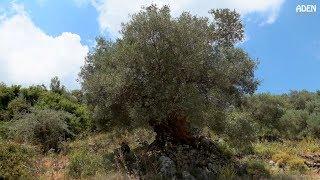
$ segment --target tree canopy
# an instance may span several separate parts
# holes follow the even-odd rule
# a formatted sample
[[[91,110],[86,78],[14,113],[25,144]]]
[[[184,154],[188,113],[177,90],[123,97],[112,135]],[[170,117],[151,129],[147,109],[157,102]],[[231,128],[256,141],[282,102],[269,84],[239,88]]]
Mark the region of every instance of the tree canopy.
[[[169,7],[165,6],[161,8],[150,6],[133,15],[128,23],[124,24],[121,31],[121,37],[115,41],[107,41],[102,38],[98,38],[96,47],[88,56],[80,74],[82,81],[82,88],[93,111],[96,120],[100,122],[101,128],[120,127],[132,128],[160,123],[171,123],[180,119],[190,124],[213,127],[219,120],[217,114],[232,106],[240,105],[245,94],[252,94],[256,89],[258,82],[253,75],[257,63],[242,49],[235,45],[244,39],[244,32],[242,23],[238,13],[226,9],[209,11],[215,21],[202,17],[194,16],[187,12],[182,13],[179,17],[175,18],[171,16]]]

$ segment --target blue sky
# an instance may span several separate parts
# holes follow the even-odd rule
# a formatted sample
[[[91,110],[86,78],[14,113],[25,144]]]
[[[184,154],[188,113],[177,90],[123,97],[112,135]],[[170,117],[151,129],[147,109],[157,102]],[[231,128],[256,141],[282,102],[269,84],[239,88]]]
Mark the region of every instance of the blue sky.
[[[256,26],[254,23],[246,22],[246,32],[250,39],[242,45],[248,51],[251,56],[259,59],[260,64],[256,74],[261,81],[261,85],[259,91],[265,92],[280,93],[287,92],[290,90],[300,90],[304,89],[312,91],[320,90],[320,20],[319,11],[315,14],[296,14],[295,9],[298,3],[290,0],[285,2],[282,6],[277,19],[274,23],[267,26]]]
[[[0,81],[10,84],[15,83],[26,85],[48,83],[53,75],[58,75],[66,86],[71,89],[80,87],[76,81],[78,73],[87,53],[94,44],[95,37],[101,35],[111,39],[119,36],[120,23],[128,20],[128,13],[133,13],[139,10],[141,6],[155,3],[160,5],[169,4],[172,9],[172,13],[175,17],[185,10],[201,16],[206,16],[209,9],[214,8],[230,8],[238,10],[242,15],[246,28],[246,41],[239,45],[247,50],[252,57],[260,61],[256,75],[262,82],[257,92],[285,93],[291,90],[300,90],[304,89],[312,91],[320,89],[320,17],[319,13],[299,14],[295,12],[297,4],[314,4],[318,5],[318,1],[306,0],[223,0],[143,0],[137,1],[125,0],[26,0],[0,1]]]

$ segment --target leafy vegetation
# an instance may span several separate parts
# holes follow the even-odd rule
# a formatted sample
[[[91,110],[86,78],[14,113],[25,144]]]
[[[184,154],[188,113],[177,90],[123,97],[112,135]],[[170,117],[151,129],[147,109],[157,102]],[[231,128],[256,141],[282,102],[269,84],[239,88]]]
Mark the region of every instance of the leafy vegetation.
[[[15,179],[23,178],[24,179],[32,179],[33,175],[35,175],[36,171],[35,162],[35,158],[38,153],[36,149],[34,147],[27,145],[23,145],[13,142],[0,140],[0,175],[3,177]]]
[[[68,127],[67,122],[74,118],[72,115],[64,112],[51,110],[38,110],[26,115],[20,119],[14,121],[11,125],[9,129],[10,136],[15,140],[19,142],[29,142],[33,143],[40,144],[45,152],[51,149],[59,150],[61,142],[73,137],[74,135],[72,131]]]
[[[88,55],[80,73],[82,89],[69,91],[61,83],[58,77],[52,78],[49,90],[43,85],[24,87],[17,85],[8,86],[0,83],[0,177],[12,179],[25,178],[95,178],[99,179],[118,178],[136,178],[147,179],[162,178],[201,179],[274,178],[282,176],[303,175],[315,176],[313,172],[320,169],[320,92],[294,91],[282,95],[258,94],[255,91],[259,83],[254,74],[257,63],[242,49],[236,45],[244,39],[244,28],[238,13],[227,9],[214,10],[210,11],[214,21],[185,12],[176,18],[172,18],[169,7],[157,8],[154,4],[133,15],[130,21],[123,26],[121,38],[114,41],[108,41],[103,38],[97,38],[97,45]]]

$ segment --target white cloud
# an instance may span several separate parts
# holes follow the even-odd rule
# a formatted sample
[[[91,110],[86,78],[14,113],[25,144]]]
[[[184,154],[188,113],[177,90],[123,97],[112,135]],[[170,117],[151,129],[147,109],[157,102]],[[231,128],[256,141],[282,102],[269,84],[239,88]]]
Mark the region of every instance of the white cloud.
[[[96,8],[99,14],[98,20],[100,27],[101,31],[107,31],[115,36],[119,35],[119,31],[121,27],[121,23],[128,21],[129,17],[128,14],[132,14],[140,10],[142,6],[146,6],[151,4],[164,5],[169,5],[171,9],[174,16],[178,15],[183,11],[187,10],[194,14],[202,16],[208,16],[208,11],[213,8],[226,8],[235,9],[239,12],[244,16],[252,13],[256,13],[264,18],[262,24],[271,24],[276,20],[281,6],[285,0],[120,0],[91,0],[92,5]],[[80,0],[73,0],[78,1]]]
[[[81,44],[79,35],[68,32],[63,33],[57,37],[53,37],[47,34],[34,24],[22,6],[13,4],[13,8],[17,12],[9,17],[7,16],[0,19],[0,81],[3,81],[7,83],[14,83],[26,85],[43,83],[47,84],[53,76],[57,75],[64,81],[70,81],[71,78],[75,80],[68,86],[75,87],[76,85],[76,80],[80,67],[84,63],[84,58],[88,52],[88,47]]]

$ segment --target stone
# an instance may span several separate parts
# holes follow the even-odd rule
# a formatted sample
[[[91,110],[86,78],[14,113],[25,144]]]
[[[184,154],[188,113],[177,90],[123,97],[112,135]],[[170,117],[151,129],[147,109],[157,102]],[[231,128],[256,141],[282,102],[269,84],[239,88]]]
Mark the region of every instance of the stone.
[[[168,157],[163,155],[159,158],[160,166],[160,174],[164,176],[171,177],[175,176],[176,173],[176,169],[174,161],[173,161]]]
[[[187,171],[183,171],[182,174],[182,179],[185,180],[195,180],[197,179],[193,176]]]

